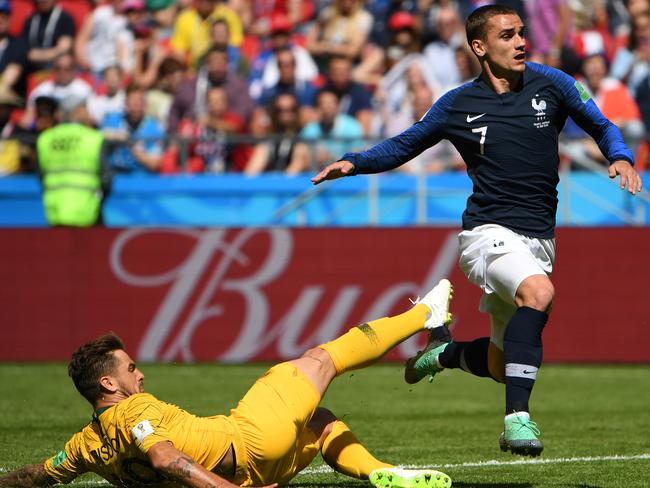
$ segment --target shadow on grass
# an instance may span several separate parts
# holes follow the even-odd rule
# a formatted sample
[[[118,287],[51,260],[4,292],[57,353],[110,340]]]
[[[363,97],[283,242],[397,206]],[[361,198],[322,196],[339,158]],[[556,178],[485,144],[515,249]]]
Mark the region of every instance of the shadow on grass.
[[[499,482],[492,483],[458,482],[454,481],[452,487],[453,488],[535,488],[535,483],[497,483]],[[293,488],[307,487],[312,488],[330,488],[334,487],[339,488],[358,488],[362,486],[369,487],[368,483],[364,482],[344,481],[339,482],[322,483],[314,482],[313,483],[307,482],[297,483],[287,485]],[[573,485],[569,487],[564,488],[600,488],[586,485]]]
[[[454,481],[452,485],[453,488],[532,488],[536,485],[532,483],[490,483],[492,482],[484,483],[474,483],[458,482]]]
[[[300,482],[290,483],[284,486],[295,488],[303,488],[301,487],[310,488],[330,488],[334,487],[339,488],[356,488],[367,487],[371,485],[366,481],[361,481],[347,480],[343,479],[339,481],[333,481],[325,483],[319,482]]]
[[[533,488],[540,485],[536,483],[525,482],[521,483],[471,483],[454,481],[452,486],[455,488]],[[599,486],[583,484],[572,484],[568,485],[563,485],[563,488],[603,488]]]

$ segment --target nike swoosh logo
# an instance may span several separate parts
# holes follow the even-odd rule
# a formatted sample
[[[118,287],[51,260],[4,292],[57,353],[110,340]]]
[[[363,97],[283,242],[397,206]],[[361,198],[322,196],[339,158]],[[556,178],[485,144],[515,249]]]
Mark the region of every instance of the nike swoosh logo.
[[[478,119],[487,114],[484,113],[479,115],[471,117],[470,115],[467,115],[467,121],[468,123],[473,122],[473,121]]]
[[[522,373],[525,374],[532,374],[536,372],[534,371],[533,371],[523,370]]]

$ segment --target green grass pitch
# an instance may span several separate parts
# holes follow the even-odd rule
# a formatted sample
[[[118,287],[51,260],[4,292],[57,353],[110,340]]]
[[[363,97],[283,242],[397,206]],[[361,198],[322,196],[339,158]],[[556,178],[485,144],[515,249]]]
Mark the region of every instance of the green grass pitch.
[[[569,487],[573,488],[650,487],[650,366],[573,366],[547,365],[541,369],[532,399],[533,417],[539,424],[546,447],[542,457],[534,461],[501,453],[496,442],[502,426],[503,386],[456,371],[443,372],[431,385],[425,380],[411,387],[402,381],[402,365],[387,363],[344,375],[333,382],[322,404],[344,419],[377,457],[395,464],[438,468],[451,475],[455,487],[498,488]],[[0,472],[28,463],[37,462],[57,452],[69,436],[90,420],[90,408],[74,389],[63,364],[0,364]],[[228,366],[207,364],[193,365],[146,365],[142,365],[147,391],[199,415],[207,415],[227,412],[267,367],[263,365]],[[367,484],[332,472],[319,458],[290,484],[297,487],[363,487]],[[97,478],[86,476],[73,483],[78,486],[107,486]]]

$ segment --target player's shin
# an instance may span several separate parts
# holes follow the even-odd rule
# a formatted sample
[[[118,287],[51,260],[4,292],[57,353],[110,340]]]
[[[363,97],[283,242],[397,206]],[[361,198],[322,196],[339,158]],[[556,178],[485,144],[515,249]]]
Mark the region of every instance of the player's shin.
[[[408,311],[397,316],[384,318],[366,323],[353,328],[338,338],[319,347],[327,351],[332,359],[336,368],[337,374],[354,369],[358,369],[374,363],[394,347],[422,329],[427,316],[427,307],[422,304],[417,304]]]
[[[321,451],[324,460],[336,471],[349,476],[360,479],[367,479],[370,474],[373,470],[392,466],[378,460],[368,452],[366,448],[362,445],[350,430],[346,424],[339,420],[333,423],[332,430],[323,443]]]
[[[528,403],[542,359],[543,350],[542,343],[542,331],[548,319],[548,314],[528,307],[519,307],[508,323],[504,338],[505,371],[506,387],[506,415],[516,412],[528,412],[529,408]]]

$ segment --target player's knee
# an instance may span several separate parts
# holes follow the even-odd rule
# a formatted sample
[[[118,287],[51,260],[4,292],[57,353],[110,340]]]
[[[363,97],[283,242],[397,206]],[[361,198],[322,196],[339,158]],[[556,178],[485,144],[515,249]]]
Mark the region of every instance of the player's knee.
[[[531,307],[541,311],[545,311],[549,310],[552,305],[554,299],[555,293],[554,287],[550,281],[547,281],[544,285],[540,286],[535,290],[533,298],[536,306]]]
[[[555,295],[555,290],[551,281],[545,277],[536,278],[530,277],[517,292],[516,303],[518,307],[526,306],[537,310],[546,312],[550,311]]]
[[[332,432],[333,424],[338,420],[335,414],[328,409],[322,407],[318,407],[308,424],[309,429],[319,438],[321,446],[325,439]]]
[[[310,358],[315,360],[322,365],[326,369],[334,367],[332,359],[329,353],[324,349],[320,347],[315,347],[307,350],[302,356],[304,358]]]

